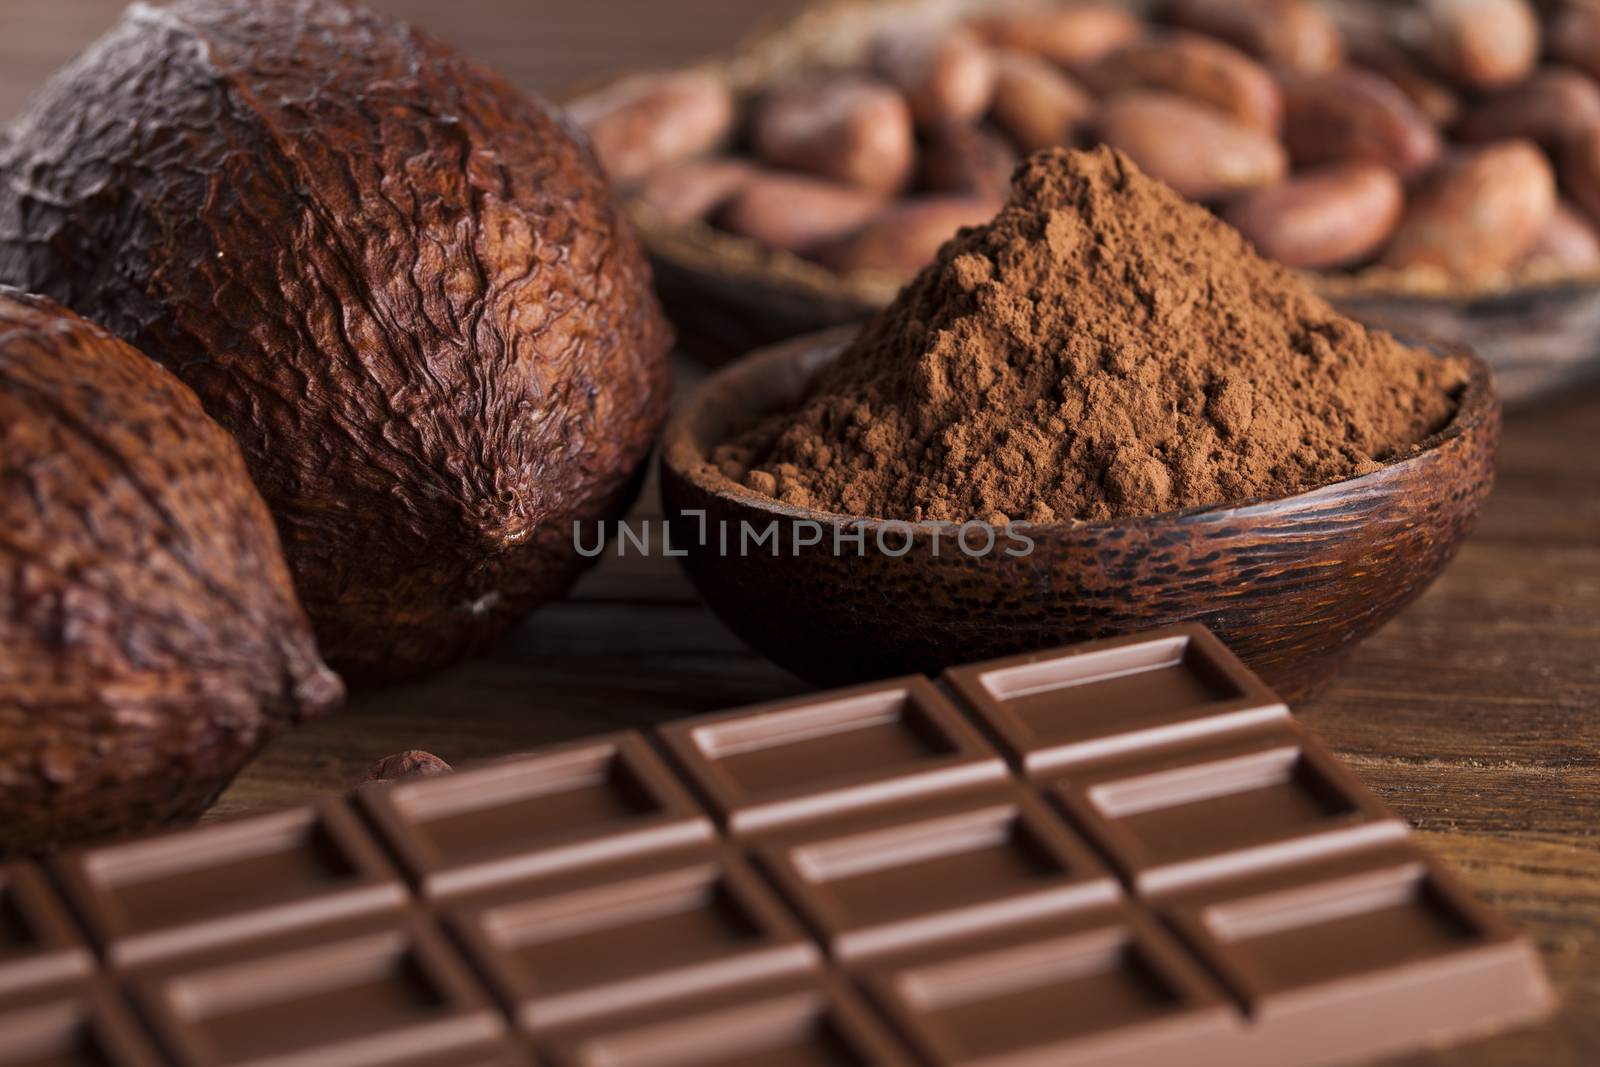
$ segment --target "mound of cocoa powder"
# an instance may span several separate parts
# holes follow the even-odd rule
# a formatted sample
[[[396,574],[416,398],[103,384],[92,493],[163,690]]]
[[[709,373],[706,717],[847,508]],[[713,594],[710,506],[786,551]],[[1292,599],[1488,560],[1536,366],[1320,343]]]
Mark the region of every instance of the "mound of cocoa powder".
[[[1449,421],[1466,367],[1404,346],[1333,311],[1299,276],[1259,257],[1235,231],[1142,172],[1120,152],[1041,152],[1018,169],[1009,203],[989,225],[961,232],[817,379],[799,409],[773,417],[715,450],[716,465],[749,488],[792,504],[845,514],[917,521],[1105,519],[1296,492],[1369,471],[1414,446]]]

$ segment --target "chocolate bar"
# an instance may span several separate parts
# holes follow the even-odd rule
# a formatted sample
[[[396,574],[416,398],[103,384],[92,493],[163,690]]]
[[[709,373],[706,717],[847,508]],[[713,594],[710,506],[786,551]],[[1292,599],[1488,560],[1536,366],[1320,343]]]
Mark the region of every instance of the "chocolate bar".
[[[360,790],[354,799],[76,853],[49,864],[0,866],[0,1067],[48,1064],[203,1067],[822,1067],[1132,1067],[1179,1062],[1196,1067],[1328,1067],[1468,1038],[1540,1018],[1553,999],[1535,951],[1419,850],[1404,824],[1297,724],[1287,708],[1201,627],[1183,628],[954,669],[938,679],[905,678],[561,745],[454,775]]]

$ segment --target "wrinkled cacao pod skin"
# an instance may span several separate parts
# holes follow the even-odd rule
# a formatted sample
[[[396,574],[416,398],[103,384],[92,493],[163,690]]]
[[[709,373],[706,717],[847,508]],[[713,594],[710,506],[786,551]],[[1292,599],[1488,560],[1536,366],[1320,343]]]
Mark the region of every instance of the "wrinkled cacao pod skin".
[[[405,26],[332,0],[184,0],[166,7],[132,6],[121,23],[37,94],[0,151],[0,280],[51,296],[111,330],[178,374],[242,446],[252,475],[275,516],[296,583],[327,659],[350,676],[388,681],[434,669],[501,635],[537,604],[563,594],[581,570],[571,526],[620,514],[630,500],[667,403],[669,338],[640,248],[588,152],[554,111],[441,44]]]
[[[318,657],[309,622],[296,600],[269,511],[252,485],[238,447],[178,379],[110,334],[46,300],[0,287],[0,854],[37,852],[195,818],[281,727],[337,706],[344,688]]]

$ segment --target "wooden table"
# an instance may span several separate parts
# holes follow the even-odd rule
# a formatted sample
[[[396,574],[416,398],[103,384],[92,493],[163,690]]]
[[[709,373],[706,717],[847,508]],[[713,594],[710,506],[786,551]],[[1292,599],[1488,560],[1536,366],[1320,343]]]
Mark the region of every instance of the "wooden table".
[[[1564,1002],[1557,1019],[1543,1027],[1407,1062],[1460,1067],[1592,1067],[1600,1063],[1600,391],[1588,391],[1508,417],[1499,485],[1474,537],[1442,580],[1408,611],[1361,648],[1331,689],[1297,709],[1303,720],[1343,754],[1366,781],[1416,824],[1426,845],[1456,866],[1485,897],[1516,916],[1541,947]],[[741,645],[700,604],[670,560],[608,558],[567,601],[542,610],[490,656],[407,688],[358,694],[346,712],[283,737],[226,795],[212,817],[228,817],[290,805],[342,790],[376,759],[397,750],[424,747],[456,763],[610,729],[792,694],[804,686]],[[553,88],[616,66],[672,63],[709,54],[796,1],[737,4],[724,0],[458,0],[446,7],[423,0],[379,0],[375,6],[429,23],[531,88]],[[108,0],[9,0],[0,11],[0,116],[12,115],[29,89],[113,20],[119,5]],[[656,508],[653,486],[640,501],[642,512]]]

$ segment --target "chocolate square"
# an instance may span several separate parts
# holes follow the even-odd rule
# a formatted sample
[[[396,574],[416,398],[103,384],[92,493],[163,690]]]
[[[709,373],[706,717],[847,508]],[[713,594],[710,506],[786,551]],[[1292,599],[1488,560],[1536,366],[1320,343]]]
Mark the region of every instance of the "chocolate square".
[[[0,999],[14,993],[85,980],[94,971],[95,961],[74,923],[55,897],[39,869],[21,860],[0,866]]]
[[[409,900],[404,884],[356,819],[344,805],[332,803],[91,850],[62,858],[57,867],[62,882],[109,961],[121,967],[137,966],[250,938],[362,914],[397,911]]]
[[[548,749],[532,755],[457,774],[362,792],[358,798],[426,896],[443,898],[534,875],[549,874],[641,853],[709,842],[715,834],[710,821],[639,735],[617,734]]]
[[[615,1019],[580,1034],[564,1035],[552,1041],[552,1059],[558,1067],[827,1067],[912,1067],[910,1057],[846,982],[827,974],[754,992],[742,990],[700,1003]]]
[[[1288,718],[1288,707],[1202,626],[1190,625],[1151,635],[1095,642],[1055,652],[1027,655],[947,670],[943,679],[980,717],[1010,756],[1030,776],[1139,749]]]
[[[538,1031],[716,989],[727,989],[815,968],[821,955],[784,908],[731,850],[721,850],[633,877],[545,894],[532,885],[528,898],[454,909],[451,916],[453,929],[505,1004],[527,1030]]]
[[[876,997],[929,1062],[950,1067],[1056,1067],[1079,1063],[1099,1065],[1179,1064],[1210,1067],[1234,1064],[1243,1048],[1241,1019],[1222,993],[1152,919],[1135,908],[1120,906],[1073,914],[1007,932],[985,944],[970,944],[949,954],[921,949],[910,958],[871,972],[868,982]]]
[[[1069,770],[1048,788],[1077,824],[1093,839],[1141,894],[1152,895],[1267,865],[1301,862],[1335,851],[1403,838],[1407,827],[1317,743],[1296,729],[1269,729],[1136,754],[1131,757]]]
[[[80,984],[14,1000],[0,998],[0,1067],[159,1067],[163,1063],[111,984],[99,978],[83,980]]]
[[[322,1067],[368,1067],[391,1064],[468,1062],[505,1037],[505,1022],[465,967],[425,916],[408,915],[387,926],[359,921],[344,929],[329,926],[315,943],[302,942],[277,952],[264,945],[249,955],[224,951],[213,959],[199,958],[183,968],[159,969],[134,980],[132,987],[142,1009],[173,1058],[184,1067],[234,1067],[250,1064],[315,1063]]]
[[[1295,1050],[1320,1049],[1326,1061],[1361,1061],[1445,1039],[1467,1020],[1486,1031],[1548,1013],[1554,1002],[1535,952],[1453,880],[1432,866],[1406,842],[1328,858],[1315,864],[1252,873],[1240,879],[1191,889],[1164,906],[1171,922],[1247,1008],[1259,1059],[1311,1058]]]
[[[1120,887],[1090,849],[1029,792],[1018,789],[975,806],[956,807],[938,814],[920,814],[895,825],[862,830],[830,829],[827,834],[762,849],[763,865],[816,929],[835,958],[849,960],[901,947],[1029,919],[1053,911],[1111,902],[1121,897]]]
[[[818,698],[791,700],[671,724],[658,731],[663,744],[712,803],[725,824],[736,834],[752,834],[869,805],[897,801],[927,793],[1004,779],[1007,770],[999,756],[927,680],[913,677],[837,691]]]

